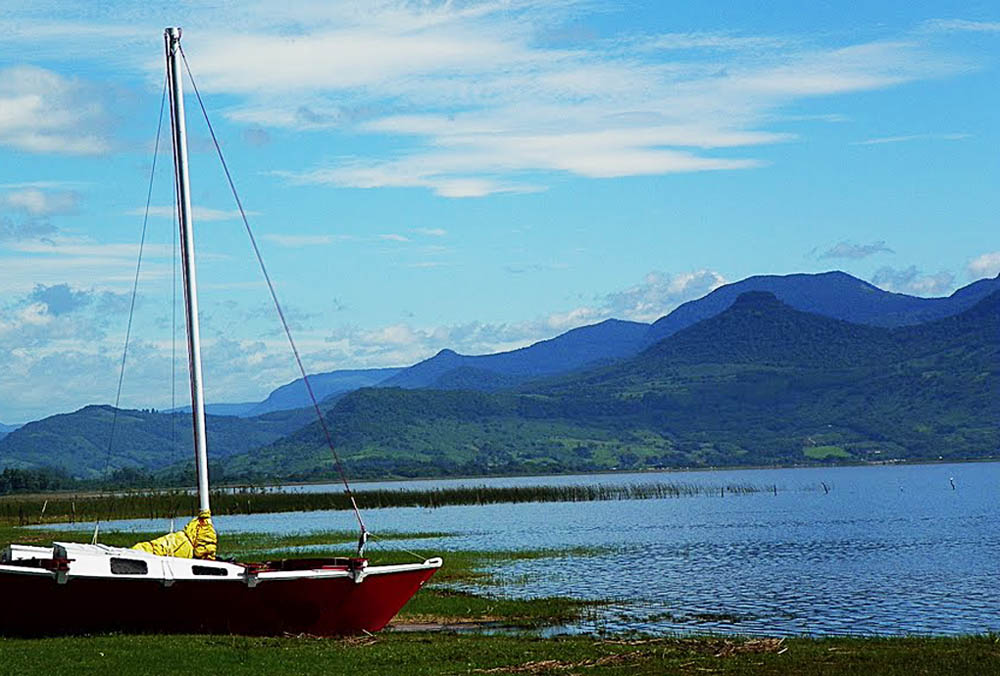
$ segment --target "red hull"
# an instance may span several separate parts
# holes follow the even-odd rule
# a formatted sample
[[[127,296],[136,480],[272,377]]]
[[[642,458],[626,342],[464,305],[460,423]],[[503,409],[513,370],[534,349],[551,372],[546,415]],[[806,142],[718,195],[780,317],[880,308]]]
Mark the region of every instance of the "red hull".
[[[75,578],[59,585],[53,577],[0,573],[0,595],[5,609],[0,614],[0,635],[26,635],[80,633],[112,631],[170,633],[228,633],[258,635],[304,634],[338,635],[381,630],[434,572],[434,568],[369,575],[359,585],[349,578],[273,580],[251,587],[241,581],[177,581],[168,586],[153,580]]]

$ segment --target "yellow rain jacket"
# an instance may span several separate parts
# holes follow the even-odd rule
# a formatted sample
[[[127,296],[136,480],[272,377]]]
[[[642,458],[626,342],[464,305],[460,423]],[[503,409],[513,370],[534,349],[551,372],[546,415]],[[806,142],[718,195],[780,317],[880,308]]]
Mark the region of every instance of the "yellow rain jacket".
[[[182,531],[172,532],[150,541],[137,543],[132,548],[156,555],[214,560],[216,556],[218,538],[208,510],[204,510],[194,519],[189,522]]]

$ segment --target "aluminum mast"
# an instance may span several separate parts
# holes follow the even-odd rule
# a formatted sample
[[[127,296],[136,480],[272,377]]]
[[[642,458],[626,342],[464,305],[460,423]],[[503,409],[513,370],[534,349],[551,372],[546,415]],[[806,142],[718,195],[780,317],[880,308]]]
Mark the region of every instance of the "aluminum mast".
[[[206,431],[198,311],[192,212],[190,194],[180,46],[181,30],[175,27],[169,27],[164,32],[166,59],[169,87],[171,124],[175,171],[175,181],[183,270],[183,282],[186,316],[194,440],[200,511],[210,510],[209,500]]]

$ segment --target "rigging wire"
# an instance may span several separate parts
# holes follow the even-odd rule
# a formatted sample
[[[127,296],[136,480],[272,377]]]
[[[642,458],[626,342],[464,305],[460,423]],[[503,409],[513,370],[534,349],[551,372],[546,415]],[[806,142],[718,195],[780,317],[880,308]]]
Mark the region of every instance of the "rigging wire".
[[[111,455],[116,428],[124,375],[137,295],[138,286],[147,227],[160,138],[162,129],[163,114],[168,82],[164,79],[156,136],[150,174],[145,210],[143,220],[129,313],[118,382],[104,471],[105,479],[110,468]]]
[[[414,556],[417,560],[422,561],[426,561],[429,557],[426,555],[418,553],[404,547],[399,546],[396,542],[396,549],[410,555]],[[370,538],[374,541],[379,542],[385,542],[381,538],[377,537],[373,534],[369,534]]]
[[[267,285],[278,315],[319,422],[334,459],[337,469],[361,531],[358,547],[359,555],[362,554],[369,535],[349,484],[342,463],[334,445],[331,433],[320,408],[289,327],[270,276],[267,270],[260,250],[250,225],[232,177],[211,123],[185,54],[183,48],[178,44],[179,50],[198,102],[239,211],[255,255]]]

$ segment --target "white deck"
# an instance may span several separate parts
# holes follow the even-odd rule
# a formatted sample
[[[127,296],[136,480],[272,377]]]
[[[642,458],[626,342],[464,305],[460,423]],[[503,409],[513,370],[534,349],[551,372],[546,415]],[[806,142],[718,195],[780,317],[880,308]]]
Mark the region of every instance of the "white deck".
[[[241,582],[253,587],[263,582],[309,578],[349,578],[360,584],[367,576],[397,573],[421,569],[439,568],[442,564],[441,558],[432,558],[421,563],[380,566],[363,565],[355,570],[323,568],[285,571],[279,570],[254,572],[241,565],[224,562],[159,556],[132,549],[102,545],[56,542],[50,547],[11,544],[0,555],[0,574],[40,575],[52,577],[62,584],[74,578],[88,578],[154,580],[168,586],[177,581],[224,582]],[[57,559],[68,560],[67,569],[62,571],[16,564],[34,559]]]

